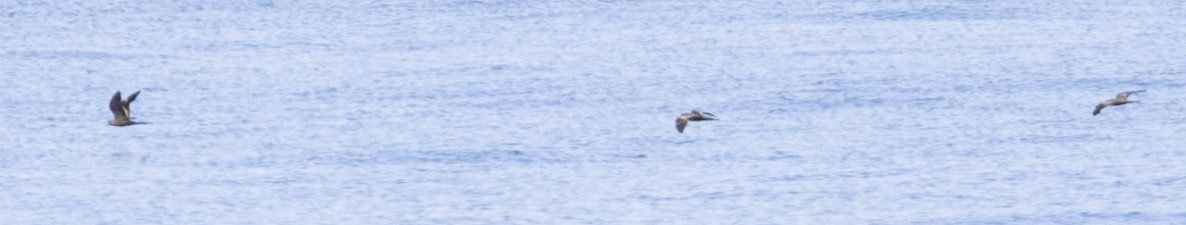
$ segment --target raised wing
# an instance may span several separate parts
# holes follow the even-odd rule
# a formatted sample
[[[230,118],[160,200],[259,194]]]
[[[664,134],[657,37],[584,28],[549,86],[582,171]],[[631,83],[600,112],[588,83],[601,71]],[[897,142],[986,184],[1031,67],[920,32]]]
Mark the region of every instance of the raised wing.
[[[140,92],[141,91],[137,91],[132,94],[128,96],[126,100],[122,102],[122,108],[125,115],[125,116],[130,118],[131,116],[130,104],[134,101]]]
[[[128,118],[121,100],[121,94],[118,90],[113,96],[109,103],[109,107],[114,117],[117,121],[121,118],[128,119]]]
[[[134,101],[140,92],[141,91],[137,91],[130,95],[129,95],[124,103],[126,105],[130,105],[130,103]]]

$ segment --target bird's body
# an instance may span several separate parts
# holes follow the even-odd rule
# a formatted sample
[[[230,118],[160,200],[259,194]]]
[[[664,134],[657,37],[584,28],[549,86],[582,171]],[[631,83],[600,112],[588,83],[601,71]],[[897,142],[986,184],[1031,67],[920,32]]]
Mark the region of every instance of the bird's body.
[[[689,121],[717,120],[713,114],[706,112],[701,112],[697,110],[693,110],[692,112],[688,113],[684,113],[679,116],[676,121],[676,127],[678,132],[682,133],[688,122]]]
[[[113,120],[109,121],[109,125],[116,126],[126,126],[135,124],[137,123],[130,120],[131,116],[130,103],[135,100],[140,92],[138,91],[128,96],[126,100],[121,100],[121,94],[118,90],[113,96],[109,103],[109,107],[114,116]]]
[[[1105,100],[1098,104],[1093,112],[1093,116],[1098,115],[1102,109],[1108,106],[1117,106],[1126,104],[1140,102],[1138,101],[1130,101],[1127,99],[1131,94],[1136,93],[1143,92],[1146,90],[1138,90],[1136,91],[1130,91],[1118,93],[1115,98]]]

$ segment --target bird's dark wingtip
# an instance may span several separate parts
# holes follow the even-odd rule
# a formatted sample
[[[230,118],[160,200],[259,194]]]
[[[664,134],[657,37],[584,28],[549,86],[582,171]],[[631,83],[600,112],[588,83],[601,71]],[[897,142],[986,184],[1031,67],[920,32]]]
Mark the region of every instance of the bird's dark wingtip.
[[[129,95],[126,100],[127,103],[130,103],[135,100],[138,95],[140,92],[139,90]]]

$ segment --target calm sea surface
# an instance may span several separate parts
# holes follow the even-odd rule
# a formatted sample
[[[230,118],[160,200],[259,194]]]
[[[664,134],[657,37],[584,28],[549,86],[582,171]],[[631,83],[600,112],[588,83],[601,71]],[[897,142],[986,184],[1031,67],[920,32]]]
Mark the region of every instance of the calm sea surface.
[[[1025,1],[635,1],[136,1],[104,0],[67,2],[0,1],[0,161],[0,224],[1081,224],[1186,224],[1186,26],[1186,6],[1177,2]],[[115,91],[142,93],[132,105],[133,119],[147,124],[112,128],[106,102]],[[1098,116],[1090,115],[1095,104],[1121,91],[1141,90],[1134,104],[1107,108]],[[673,128],[676,115],[696,109],[716,114],[720,121],[692,122],[682,135]]]

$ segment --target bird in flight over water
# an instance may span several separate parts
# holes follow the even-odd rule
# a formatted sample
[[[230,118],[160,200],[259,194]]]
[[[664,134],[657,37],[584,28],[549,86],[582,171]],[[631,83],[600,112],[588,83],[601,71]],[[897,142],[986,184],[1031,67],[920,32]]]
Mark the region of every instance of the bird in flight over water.
[[[688,122],[689,121],[717,120],[713,114],[706,112],[701,112],[697,110],[694,110],[689,113],[684,113],[679,116],[676,121],[676,127],[678,132],[682,133]]]
[[[135,92],[128,96],[126,100],[121,100],[121,94],[118,90],[113,96],[109,103],[109,107],[114,116],[113,120],[109,121],[109,125],[116,126],[126,126],[135,124],[137,123],[130,120],[131,116],[131,111],[129,107],[131,102],[134,101],[140,92],[140,91]]]
[[[1130,101],[1127,99],[1131,94],[1136,93],[1143,92],[1146,90],[1138,90],[1134,91],[1130,91],[1118,93],[1115,98],[1105,100],[1098,104],[1093,112],[1093,116],[1098,115],[1102,109],[1108,106],[1116,106],[1123,105],[1129,103],[1135,103],[1140,101]]]

